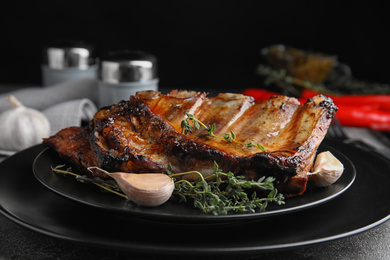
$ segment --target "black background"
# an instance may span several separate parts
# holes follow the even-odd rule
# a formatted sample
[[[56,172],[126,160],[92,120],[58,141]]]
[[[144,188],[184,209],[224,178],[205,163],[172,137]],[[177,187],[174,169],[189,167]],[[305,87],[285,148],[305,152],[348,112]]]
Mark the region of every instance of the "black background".
[[[158,57],[160,86],[165,87],[195,89],[199,88],[240,91],[245,88],[260,86],[260,82],[254,71],[261,60],[260,53],[261,49],[272,44],[280,43],[307,50],[322,52],[338,56],[339,61],[349,64],[355,77],[372,82],[388,83],[390,51],[388,8],[371,2],[311,1],[228,1],[128,1],[124,2],[110,1],[35,1],[16,1],[3,3],[0,19],[1,39],[0,84],[41,84],[41,76],[40,65],[42,61],[41,51],[44,46],[58,40],[82,40],[94,45],[98,55],[112,50],[129,49],[141,49],[152,53]]]

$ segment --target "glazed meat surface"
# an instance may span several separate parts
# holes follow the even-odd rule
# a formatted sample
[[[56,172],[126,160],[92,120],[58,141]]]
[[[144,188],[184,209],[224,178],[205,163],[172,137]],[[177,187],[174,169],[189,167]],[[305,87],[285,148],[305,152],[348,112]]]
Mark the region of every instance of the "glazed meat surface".
[[[153,91],[139,92],[128,100],[100,109],[91,121],[89,126],[84,128],[76,127],[64,129],[52,137],[45,139],[44,143],[57,151],[60,156],[64,157],[81,169],[91,166],[98,166],[110,171],[134,172],[138,173],[153,172],[164,172],[170,163],[174,172],[198,170],[204,175],[212,174],[214,160],[225,171],[231,171],[248,179],[257,179],[263,176],[275,176],[277,187],[286,197],[300,195],[305,191],[308,178],[306,174],[312,167],[317,149],[325,135],[334,114],[337,110],[331,99],[321,95],[312,98],[302,105],[294,98],[283,96],[275,96],[265,101],[256,103],[250,97],[239,94],[224,93],[217,96],[208,98],[205,93],[175,90],[166,95]],[[261,144],[265,148],[265,152],[255,147],[251,147],[208,136],[206,130],[202,128],[186,135],[182,134],[181,122],[186,118],[186,113],[192,114],[206,125],[216,124],[214,134],[221,136],[231,131],[235,133],[237,141],[244,143],[252,142]],[[102,173],[95,172],[94,174],[105,177]]]

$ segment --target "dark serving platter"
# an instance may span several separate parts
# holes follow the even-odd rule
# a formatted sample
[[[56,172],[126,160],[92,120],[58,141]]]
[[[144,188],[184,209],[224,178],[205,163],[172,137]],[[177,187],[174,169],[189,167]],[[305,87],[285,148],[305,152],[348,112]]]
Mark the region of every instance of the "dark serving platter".
[[[42,146],[37,146],[15,154],[0,163],[0,213],[12,221],[32,230],[57,238],[78,243],[102,247],[133,251],[158,253],[207,254],[273,251],[310,245],[342,238],[365,231],[382,223],[390,218],[390,206],[388,202],[390,191],[387,187],[390,180],[390,162],[379,156],[344,143],[327,141],[320,149],[333,149],[337,153],[344,154],[346,158],[356,170],[356,177],[352,184],[339,195],[310,207],[264,216],[249,217],[245,215],[230,217],[225,221],[210,220],[212,216],[206,216],[202,221],[198,221],[200,212],[191,217],[186,210],[177,213],[187,216],[183,222],[180,217],[164,216],[159,212],[147,215],[143,212],[124,212],[79,201],[47,188],[34,175],[32,169],[33,162],[44,149]],[[93,191],[88,188],[83,192],[95,194],[95,187]],[[285,205],[294,203],[287,200]],[[275,210],[270,207],[269,211]]]
[[[145,207],[141,207],[127,200],[113,194],[102,193],[99,188],[93,185],[88,185],[75,181],[74,177],[55,174],[51,171],[51,166],[66,164],[66,162],[60,159],[54,151],[48,148],[39,154],[33,162],[33,171],[38,180],[45,186],[51,190],[63,196],[84,204],[111,211],[137,217],[142,219],[161,220],[177,223],[216,223],[236,221],[241,221],[251,219],[258,219],[262,217],[270,217],[275,215],[284,214],[317,206],[330,200],[340,195],[350,187],[355,179],[356,175],[355,167],[347,157],[333,148],[323,145],[322,150],[329,150],[343,163],[345,170],[339,180],[330,187],[307,191],[301,196],[288,199],[284,205],[269,204],[265,212],[245,213],[240,213],[216,216],[209,214],[205,214],[191,205],[181,204],[175,201],[169,201],[163,205],[155,208]]]

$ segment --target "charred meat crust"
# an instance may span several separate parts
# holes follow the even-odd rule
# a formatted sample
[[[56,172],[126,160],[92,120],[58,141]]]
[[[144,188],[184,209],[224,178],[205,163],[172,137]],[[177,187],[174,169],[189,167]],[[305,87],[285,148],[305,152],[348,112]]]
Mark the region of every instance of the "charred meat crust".
[[[206,98],[206,94],[189,91],[173,91],[167,95],[152,91],[138,93],[128,100],[103,108],[96,113],[88,128],[71,128],[62,130],[54,136],[44,140],[45,144],[56,150],[60,155],[83,168],[94,165],[110,171],[137,172],[163,172],[170,163],[175,171],[184,171],[197,170],[206,175],[212,171],[213,161],[217,162],[221,169],[243,175],[248,179],[257,179],[263,176],[274,176],[279,190],[286,196],[300,195],[305,191],[307,180],[306,172],[311,169],[317,149],[325,135],[333,116],[337,109],[330,98],[318,96],[308,100],[306,104],[300,105],[296,99],[283,96],[276,96],[264,102],[254,103],[252,99],[238,94],[222,94],[213,98]],[[214,122],[221,133],[232,128],[243,143],[252,140],[259,142],[267,148],[266,152],[206,136],[205,131],[199,130],[192,134],[185,135],[181,134],[180,122],[185,118],[185,113],[189,111],[206,123]],[[104,174],[96,172],[92,174],[105,178]],[[79,136],[70,133],[80,131]],[[217,111],[219,116],[215,118],[214,111]]]
[[[62,158],[68,161],[75,170],[85,174],[90,174],[90,172],[86,169],[91,166],[96,166],[97,162],[94,157],[90,146],[89,137],[89,131],[88,127],[70,127],[64,129],[60,131],[55,135],[48,138],[43,138],[43,144],[47,147],[49,147],[56,151],[60,156]],[[94,176],[99,177],[106,178],[106,174],[100,172],[96,172]]]
[[[286,157],[284,152],[282,156],[277,153],[257,153],[253,155],[244,157],[237,156],[224,152],[204,143],[196,141],[179,133],[168,123],[150,110],[149,106],[136,97],[131,97],[129,102],[120,104],[118,111],[111,113],[109,117],[96,119],[92,121],[91,129],[97,129],[91,133],[92,147],[102,167],[110,171],[118,171],[129,170],[137,172],[149,172],[164,171],[167,165],[161,164],[154,161],[149,157],[138,155],[136,150],[132,149],[126,149],[120,141],[113,135],[107,134],[103,141],[110,144],[109,148],[102,146],[102,139],[101,132],[108,127],[112,130],[115,124],[117,118],[125,118],[130,122],[135,122],[137,118],[138,124],[131,124],[131,130],[136,133],[147,134],[153,145],[161,148],[169,158],[169,162],[173,164],[178,171],[197,170],[197,165],[209,162],[216,161],[222,169],[233,171],[239,174],[243,174],[254,171],[253,178],[259,178],[264,171],[269,172],[282,183],[287,177],[292,176],[296,173],[297,166],[300,162],[299,156]],[[128,162],[136,163],[136,168],[129,169]],[[179,166],[180,162],[187,162],[185,166]],[[203,137],[207,139],[210,137]]]
[[[101,167],[109,171],[140,172],[160,172],[165,170],[166,166],[141,153],[142,151],[131,145],[131,142],[124,143],[123,141],[130,141],[135,139],[135,142],[148,143],[142,149],[148,149],[152,152],[159,153],[162,147],[157,145],[154,138],[158,138],[158,135],[153,138],[149,134],[153,132],[163,134],[164,132],[164,125],[157,121],[148,114],[144,104],[138,104],[137,100],[132,97],[128,102],[123,101],[117,105],[100,110],[90,122],[90,135],[91,147],[98,162]]]
[[[338,111],[338,107],[336,106],[331,98],[326,96],[322,94],[318,94],[320,95],[307,99],[307,103],[314,102],[314,106],[321,107],[325,110],[328,117],[328,118],[332,118],[336,113]]]

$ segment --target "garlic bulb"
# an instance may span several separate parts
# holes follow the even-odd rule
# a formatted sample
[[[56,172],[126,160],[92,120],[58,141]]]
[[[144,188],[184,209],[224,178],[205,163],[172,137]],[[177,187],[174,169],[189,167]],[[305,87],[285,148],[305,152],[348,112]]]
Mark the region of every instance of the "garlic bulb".
[[[342,163],[328,151],[318,154],[313,168],[313,172],[308,172],[309,182],[315,186],[320,187],[325,187],[330,185],[337,181],[343,173],[344,167]]]
[[[42,138],[50,137],[50,123],[44,114],[34,109],[23,106],[15,97],[11,95],[7,99],[13,106],[13,108],[4,112],[0,116],[0,149],[15,151],[19,151],[27,148],[42,142]]]

